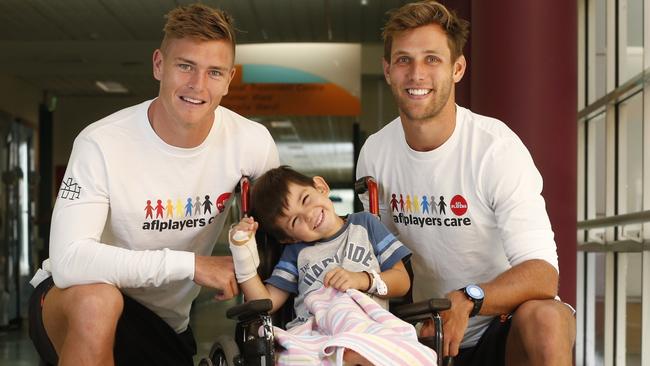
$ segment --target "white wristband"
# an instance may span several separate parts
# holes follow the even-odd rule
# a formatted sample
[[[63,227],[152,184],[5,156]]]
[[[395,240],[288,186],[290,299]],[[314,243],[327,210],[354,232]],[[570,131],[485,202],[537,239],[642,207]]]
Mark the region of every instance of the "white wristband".
[[[250,235],[250,237],[245,244],[238,245],[233,242],[232,238],[238,236],[236,232],[235,235],[229,235],[230,247],[233,259],[237,281],[240,284],[257,275],[257,268],[260,262],[255,237],[254,235]]]
[[[388,289],[386,284],[382,279],[379,273],[378,274],[375,270],[371,270],[370,273],[372,276],[372,283],[370,288],[367,293],[375,293],[379,295],[387,295]]]

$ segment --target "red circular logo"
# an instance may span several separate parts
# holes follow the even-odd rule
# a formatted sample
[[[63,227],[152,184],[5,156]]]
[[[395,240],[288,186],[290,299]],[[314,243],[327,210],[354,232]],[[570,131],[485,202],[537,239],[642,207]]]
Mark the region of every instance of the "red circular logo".
[[[230,197],[231,193],[229,192],[225,192],[227,193],[223,193],[217,198],[216,202],[216,206],[219,212],[220,213],[224,211],[226,202]]]
[[[457,195],[452,198],[452,199],[450,203],[450,208],[452,211],[456,216],[460,216],[464,215],[467,211],[468,207],[467,201],[461,195]]]

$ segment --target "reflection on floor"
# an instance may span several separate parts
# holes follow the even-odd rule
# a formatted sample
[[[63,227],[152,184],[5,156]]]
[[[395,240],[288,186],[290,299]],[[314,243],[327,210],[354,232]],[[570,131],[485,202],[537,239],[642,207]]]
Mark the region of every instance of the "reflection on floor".
[[[236,304],[236,300],[217,302],[212,299],[214,292],[208,291],[202,291],[194,304],[191,317],[191,326],[196,337],[198,350],[195,359],[195,365],[201,357],[207,356],[213,341],[219,334],[229,334],[234,335],[234,322],[226,318],[225,313],[228,308]],[[0,366],[31,366],[39,364],[39,358],[29,338],[27,330],[27,320],[20,328],[12,330],[0,330]]]

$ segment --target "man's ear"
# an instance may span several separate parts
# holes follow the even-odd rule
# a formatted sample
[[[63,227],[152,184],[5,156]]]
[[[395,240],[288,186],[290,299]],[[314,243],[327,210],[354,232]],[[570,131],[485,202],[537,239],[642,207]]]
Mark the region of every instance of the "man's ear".
[[[229,90],[230,83],[231,83],[236,73],[236,69],[234,65],[233,66],[230,72],[229,78],[224,95],[224,96],[228,94]]]
[[[390,63],[386,61],[386,60],[383,56],[382,59],[383,70],[385,78],[385,79],[388,85],[391,85],[390,76]]]
[[[153,54],[152,60],[153,68],[153,74],[155,79],[159,81],[162,79],[162,67],[163,57],[162,52],[160,49],[156,49]]]
[[[314,183],[314,186],[319,193],[322,193],[328,196],[329,196],[330,189],[323,177],[319,176],[315,176],[313,179]]]
[[[453,69],[453,77],[454,83],[458,83],[462,78],[466,69],[466,60],[464,56],[465,55],[460,55],[454,63]]]

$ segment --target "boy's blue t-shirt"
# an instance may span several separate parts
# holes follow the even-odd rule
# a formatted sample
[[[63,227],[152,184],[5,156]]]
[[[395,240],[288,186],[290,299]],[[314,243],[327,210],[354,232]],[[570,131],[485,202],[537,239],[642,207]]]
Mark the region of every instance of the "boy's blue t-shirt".
[[[294,303],[296,318],[287,325],[287,329],[307,321],[310,315],[304,303],[305,297],[313,291],[323,286],[323,280],[326,273],[338,266],[352,272],[371,271],[381,272],[392,268],[396,262],[411,254],[410,250],[403,245],[378,219],[366,211],[349,215],[345,224],[334,236],[317,242],[289,244],[284,250],[279,262],[275,267],[270,278],[265,282],[285,291],[297,294]],[[388,303],[386,299],[375,298],[385,309]]]

